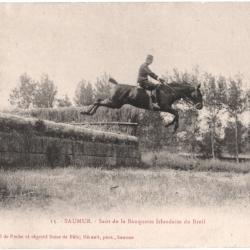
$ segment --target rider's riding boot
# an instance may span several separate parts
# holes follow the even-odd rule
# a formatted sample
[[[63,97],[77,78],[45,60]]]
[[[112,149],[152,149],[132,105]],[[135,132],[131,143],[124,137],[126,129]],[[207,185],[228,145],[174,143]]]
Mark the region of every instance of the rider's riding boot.
[[[151,93],[152,106],[153,110],[159,110],[160,108],[157,102],[156,93],[153,94],[153,90]]]

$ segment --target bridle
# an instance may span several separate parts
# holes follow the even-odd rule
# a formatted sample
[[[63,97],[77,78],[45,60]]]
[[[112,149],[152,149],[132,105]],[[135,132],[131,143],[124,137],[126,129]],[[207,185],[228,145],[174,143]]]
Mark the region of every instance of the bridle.
[[[195,104],[187,97],[183,97],[181,98],[189,104],[193,106]],[[164,83],[160,83],[165,86],[166,86],[170,89],[176,94],[177,94],[176,90],[169,86],[169,84],[164,81]]]

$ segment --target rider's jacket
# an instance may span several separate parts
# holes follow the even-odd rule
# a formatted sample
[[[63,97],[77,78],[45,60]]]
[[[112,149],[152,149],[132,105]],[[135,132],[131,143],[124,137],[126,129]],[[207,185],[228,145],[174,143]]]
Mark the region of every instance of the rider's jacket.
[[[150,69],[146,63],[144,63],[140,66],[139,70],[137,82],[139,83],[143,81],[148,80],[148,76],[149,76],[156,80],[158,79],[158,76],[150,70]]]

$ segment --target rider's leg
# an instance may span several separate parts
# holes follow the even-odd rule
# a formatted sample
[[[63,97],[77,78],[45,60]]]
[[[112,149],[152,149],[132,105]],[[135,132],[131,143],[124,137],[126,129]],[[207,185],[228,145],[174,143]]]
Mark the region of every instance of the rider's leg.
[[[149,108],[150,110],[157,111],[161,110],[161,108],[158,104],[157,102],[153,102],[152,97],[150,99]]]
[[[151,91],[151,95],[149,107],[152,110],[157,110],[161,109],[158,104],[157,102],[156,91],[157,85],[148,80],[145,80],[139,83],[141,87],[145,89],[146,90],[147,90]],[[154,90],[154,96],[152,93]]]
[[[147,90],[151,91],[155,89],[157,85],[148,80],[144,80],[144,81],[139,82],[139,85],[143,88]]]

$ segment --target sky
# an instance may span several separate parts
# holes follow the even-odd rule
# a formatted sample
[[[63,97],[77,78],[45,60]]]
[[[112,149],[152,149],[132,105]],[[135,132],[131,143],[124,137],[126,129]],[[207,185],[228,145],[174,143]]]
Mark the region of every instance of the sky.
[[[0,4],[0,79],[1,107],[8,106],[8,98],[10,90],[17,86],[19,75],[26,73],[38,81],[42,74],[48,74],[57,86],[60,95],[68,94],[72,98],[78,82],[82,79],[94,82],[96,78],[107,72],[120,82],[135,85],[139,66],[143,63],[147,54],[154,54],[154,62],[150,68],[160,76],[167,72],[171,72],[173,68],[190,71],[197,66],[203,71],[207,71],[215,74],[221,74],[227,77],[240,73],[244,76],[245,88],[250,88],[250,3],[176,3],[87,3],[61,4],[57,3],[37,4],[32,3],[20,4]]]

